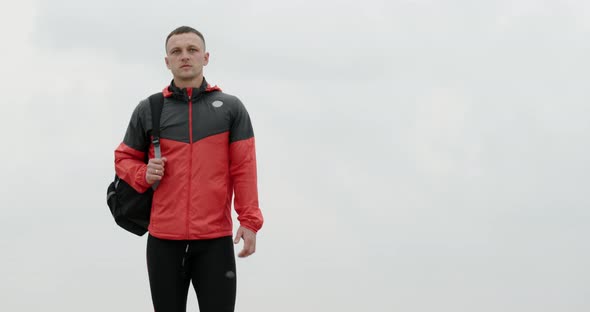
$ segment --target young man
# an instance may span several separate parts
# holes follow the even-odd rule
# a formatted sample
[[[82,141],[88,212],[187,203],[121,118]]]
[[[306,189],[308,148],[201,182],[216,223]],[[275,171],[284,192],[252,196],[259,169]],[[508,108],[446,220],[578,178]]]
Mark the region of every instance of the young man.
[[[253,131],[248,113],[240,100],[233,96],[223,93],[219,87],[209,85],[203,75],[203,67],[208,64],[209,58],[203,35],[195,29],[184,26],[173,30],[166,39],[166,64],[173,76],[172,83],[163,90],[164,100],[160,125],[161,159],[155,158],[150,136],[152,127],[150,106],[147,99],[140,102],[134,111],[123,141],[115,151],[116,174],[139,192],[144,192],[158,180],[160,184],[154,193],[147,245],[147,264],[154,311],[163,312],[186,311],[187,294],[191,280],[196,293],[201,312],[234,311],[236,291],[236,275],[232,236],[231,200],[235,193],[234,205],[240,224],[233,243],[237,244],[242,238],[245,244],[238,257],[247,257],[255,252],[257,231],[262,227],[263,219],[258,203],[255,148]],[[144,163],[145,151],[148,151],[149,163]]]

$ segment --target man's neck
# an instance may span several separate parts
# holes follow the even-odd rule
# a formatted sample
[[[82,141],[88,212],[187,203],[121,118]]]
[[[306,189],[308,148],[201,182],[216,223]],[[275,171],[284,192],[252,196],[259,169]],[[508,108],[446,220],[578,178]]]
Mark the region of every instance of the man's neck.
[[[179,88],[181,89],[196,88],[200,88],[203,82],[203,76],[199,76],[194,79],[190,80],[179,80],[175,78],[174,81],[174,85]]]

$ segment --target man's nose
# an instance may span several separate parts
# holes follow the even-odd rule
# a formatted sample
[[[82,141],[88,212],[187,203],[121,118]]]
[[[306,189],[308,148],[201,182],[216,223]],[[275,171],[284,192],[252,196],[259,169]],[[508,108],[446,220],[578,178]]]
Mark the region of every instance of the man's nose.
[[[189,59],[190,55],[188,52],[189,51],[183,51],[181,55],[181,59],[184,60],[185,60]]]

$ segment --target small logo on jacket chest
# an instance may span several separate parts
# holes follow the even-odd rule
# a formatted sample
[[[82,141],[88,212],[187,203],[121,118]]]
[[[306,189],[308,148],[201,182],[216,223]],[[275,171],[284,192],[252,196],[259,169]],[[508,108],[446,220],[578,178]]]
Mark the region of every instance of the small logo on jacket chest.
[[[222,106],[223,104],[223,102],[218,100],[217,100],[213,102],[212,101],[211,105],[216,108],[218,108]]]

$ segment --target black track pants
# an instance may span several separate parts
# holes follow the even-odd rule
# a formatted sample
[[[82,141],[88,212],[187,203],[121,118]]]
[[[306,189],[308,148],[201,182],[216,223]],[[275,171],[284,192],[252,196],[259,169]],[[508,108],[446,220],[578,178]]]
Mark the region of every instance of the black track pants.
[[[147,262],[152,301],[156,312],[185,312],[189,285],[191,280],[197,296],[200,312],[234,312],[236,293],[236,269],[233,242],[231,236],[205,240],[180,241],[176,240],[162,240],[149,235],[147,242]]]

